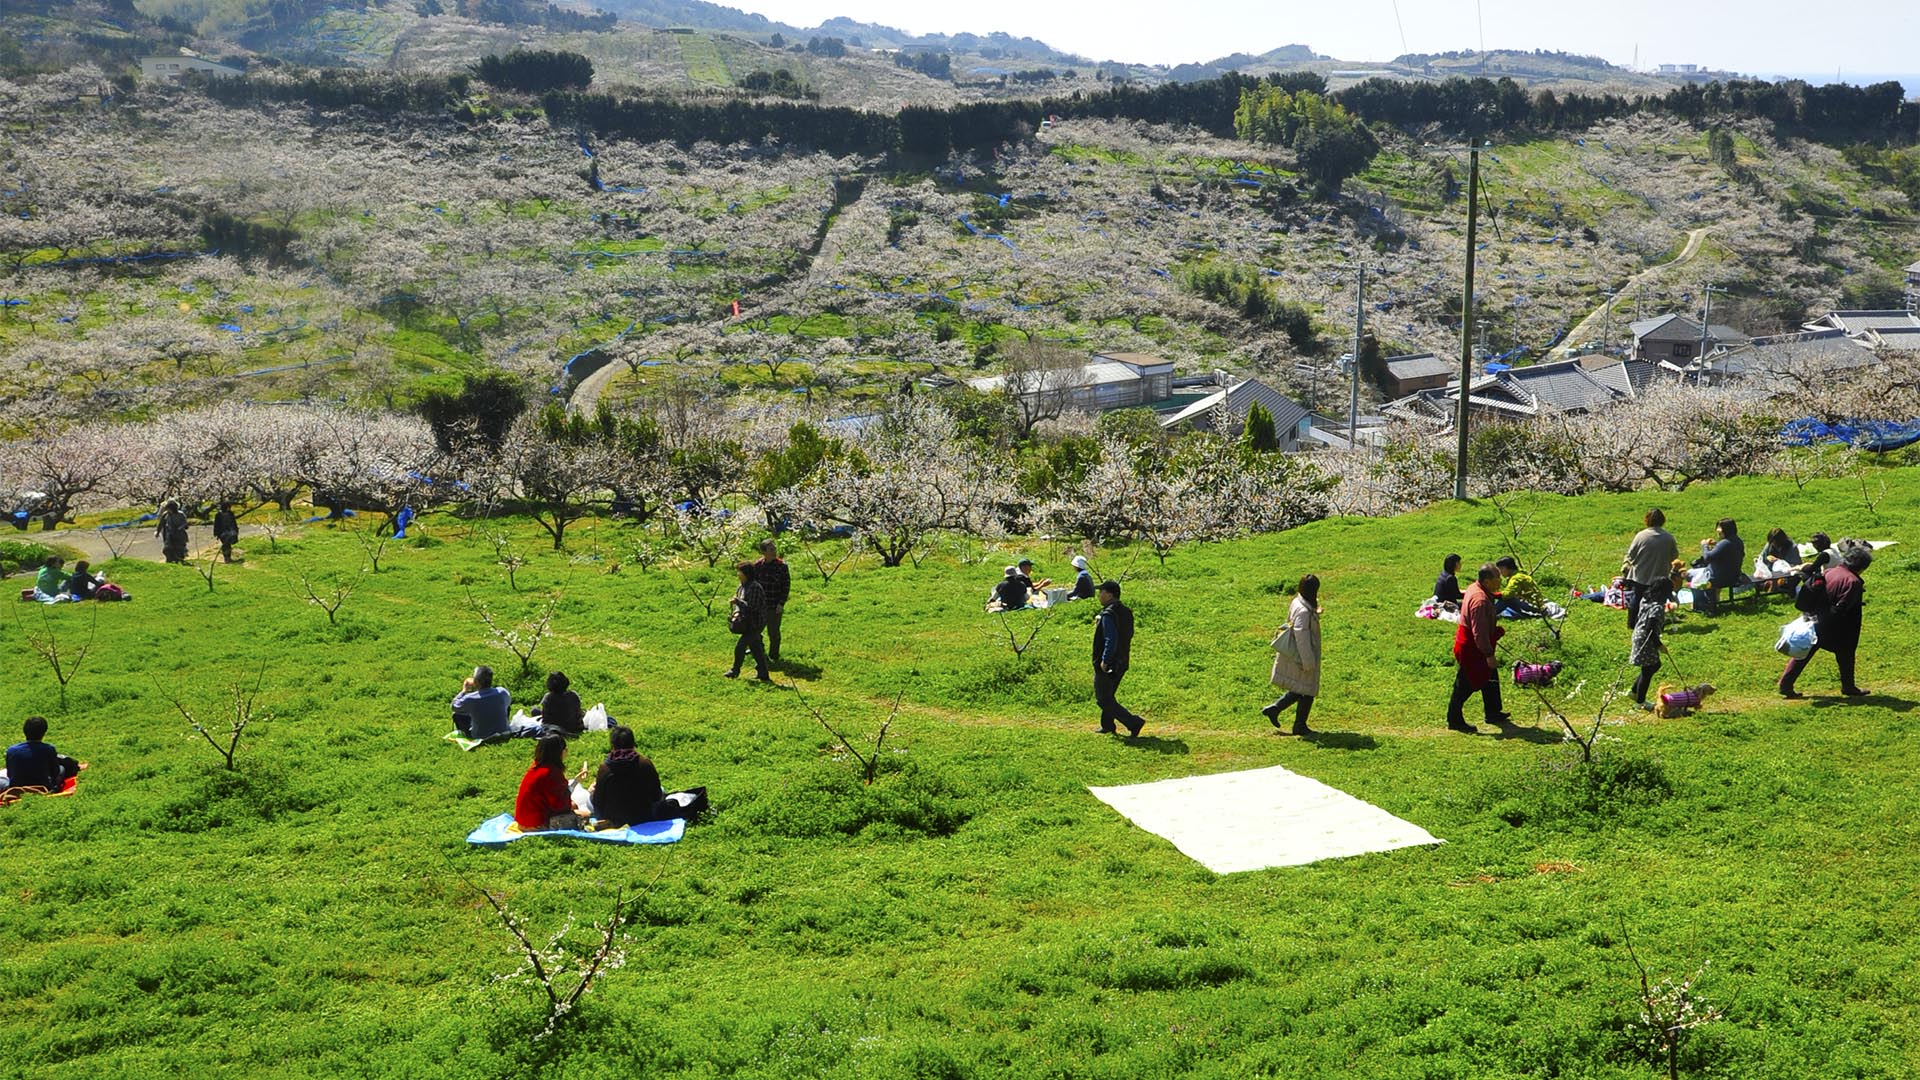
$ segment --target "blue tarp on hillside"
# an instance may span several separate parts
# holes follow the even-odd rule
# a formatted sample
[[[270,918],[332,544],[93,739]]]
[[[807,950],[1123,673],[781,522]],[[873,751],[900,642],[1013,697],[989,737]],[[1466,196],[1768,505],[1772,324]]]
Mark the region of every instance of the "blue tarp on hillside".
[[[1920,419],[1905,422],[1887,421],[1846,421],[1824,422],[1812,416],[1791,421],[1782,427],[1781,440],[1789,445],[1808,446],[1818,443],[1838,443],[1873,452],[1889,452],[1920,442]]]

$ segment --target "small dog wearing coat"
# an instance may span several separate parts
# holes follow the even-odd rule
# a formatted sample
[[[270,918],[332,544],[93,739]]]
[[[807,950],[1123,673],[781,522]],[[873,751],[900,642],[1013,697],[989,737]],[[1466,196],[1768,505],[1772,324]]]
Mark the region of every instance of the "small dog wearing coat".
[[[1658,703],[1653,711],[1659,718],[1678,718],[1687,716],[1702,707],[1705,699],[1716,691],[1711,684],[1702,683],[1696,686],[1677,689],[1670,686],[1659,687]]]

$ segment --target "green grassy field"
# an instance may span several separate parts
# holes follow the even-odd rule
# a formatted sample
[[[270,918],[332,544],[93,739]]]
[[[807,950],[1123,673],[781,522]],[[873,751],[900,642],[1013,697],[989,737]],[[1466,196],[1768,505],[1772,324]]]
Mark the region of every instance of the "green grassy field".
[[[1096,735],[1085,661],[1092,604],[1065,607],[1025,658],[1014,658],[979,607],[1010,548],[937,555],[919,569],[856,565],[825,584],[796,551],[786,672],[858,744],[905,694],[870,789],[791,691],[721,680],[732,639],[663,566],[644,571],[624,557],[634,526],[582,523],[556,555],[527,522],[512,526],[529,560],[511,591],[480,526],[433,516],[426,540],[390,547],[330,625],[300,586],[346,579],[363,560],[354,538],[320,525],[217,571],[213,591],[187,567],[112,563],[134,604],[13,609],[5,662],[6,724],[40,711],[60,748],[92,763],[75,797],[0,808],[0,1030],[5,1076],[1106,1077],[1651,1077],[1627,940],[1657,975],[1706,971],[1696,990],[1727,1018],[1695,1031],[1680,1055],[1686,1077],[1907,1077],[1920,1070],[1914,734],[1919,482],[1900,470],[1871,510],[1854,482],[1733,481],[1676,495],[1539,499],[1523,547],[1559,546],[1542,579],[1559,590],[1610,575],[1646,504],[1665,505],[1684,548],[1729,515],[1756,539],[1768,526],[1902,540],[1869,570],[1861,704],[1842,704],[1829,656],[1816,661],[1795,704],[1771,696],[1784,605],[1680,623],[1666,681],[1713,681],[1722,691],[1691,720],[1619,716],[1592,771],[1577,770],[1529,700],[1510,693],[1520,737],[1453,736],[1442,729],[1451,628],[1412,617],[1447,550],[1478,560],[1505,552],[1507,529],[1491,504],[1447,506],[1394,520],[1328,521],[1280,535],[1153,556],[1099,552],[1095,570],[1126,578],[1140,631],[1123,698],[1149,721],[1134,743]],[[523,702],[549,667],[632,724],[670,787],[708,785],[717,812],[674,847],[627,849],[528,839],[501,851],[469,848],[465,832],[510,805],[528,743],[461,753],[440,739],[458,680],[475,662],[493,662]],[[1095,801],[1085,788],[1277,764],[1325,781],[1429,829],[1444,845],[1218,877]],[[510,941],[463,876],[506,897],[536,939],[604,915],[614,887],[644,888],[624,968],[606,977],[559,1033],[534,1044],[543,1015],[520,985],[490,982],[518,965]],[[1267,641],[1303,571],[1322,574],[1327,669],[1312,742],[1275,736],[1255,710],[1269,699]],[[203,710],[264,668],[266,723],[248,731],[231,775],[162,695],[179,692]],[[1586,715],[1626,654],[1622,615],[1579,603],[1559,648]],[[563,594],[529,676],[487,640],[467,594],[514,619]],[[27,633],[93,644],[62,705]],[[1026,551],[1060,577],[1067,553],[1038,541]],[[587,735],[568,759],[597,761],[605,740]],[[1542,646],[1538,633],[1514,632],[1508,659]]]

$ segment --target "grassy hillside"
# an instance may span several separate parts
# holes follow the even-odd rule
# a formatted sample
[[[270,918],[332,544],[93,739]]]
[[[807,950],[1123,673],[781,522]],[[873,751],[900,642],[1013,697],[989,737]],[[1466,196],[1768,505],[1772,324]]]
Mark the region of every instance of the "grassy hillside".
[[[330,625],[301,590],[351,578],[363,551],[346,533],[314,525],[204,582],[186,567],[109,563],[134,604],[17,609],[3,669],[7,717],[47,713],[59,747],[91,762],[77,796],[0,809],[11,902],[0,908],[0,1034],[13,1076],[951,1076],[1647,1077],[1628,942],[1658,975],[1707,971],[1696,992],[1728,1017],[1691,1035],[1683,1075],[1903,1077],[1917,1068],[1914,780],[1920,749],[1903,722],[1920,693],[1912,674],[1920,484],[1900,470],[1871,510],[1854,482],[1739,481],[1660,497],[1684,546],[1729,515],[1756,537],[1769,525],[1902,540],[1869,571],[1861,703],[1842,703],[1824,656],[1789,704],[1771,695],[1782,606],[1680,623],[1670,677],[1722,687],[1699,717],[1664,721],[1632,713],[1607,726],[1599,772],[1579,771],[1526,699],[1512,694],[1518,738],[1452,736],[1441,728],[1450,628],[1412,617],[1444,553],[1501,554],[1511,531],[1492,505],[1445,506],[1395,520],[1324,522],[1277,536],[1148,557],[1096,552],[1102,575],[1126,573],[1140,640],[1122,697],[1150,722],[1137,743],[1095,735],[1084,660],[1091,605],[1063,609],[1025,659],[1011,655],[978,604],[1011,549],[959,543],[918,570],[856,566],[823,583],[797,552],[785,675],[857,741],[905,694],[871,790],[790,691],[721,680],[730,638],[666,567],[633,564],[634,526],[579,525],[564,556],[509,522],[529,560],[510,590],[481,525],[432,519],[423,539],[389,549]],[[462,753],[439,739],[459,676],[490,659],[524,701],[550,667],[634,726],[669,786],[709,785],[717,813],[674,848],[618,849],[529,839],[500,852],[465,846],[466,830],[509,806],[527,744]],[[1428,828],[1444,846],[1218,878],[1098,804],[1084,788],[1275,764],[1314,776]],[[540,1014],[518,988],[489,982],[517,965],[509,940],[461,876],[505,896],[536,938],[603,915],[614,886],[644,887],[625,968],[608,976],[562,1033],[532,1047]],[[1276,737],[1254,710],[1268,699],[1266,642],[1298,573],[1322,574],[1327,664],[1316,742]],[[1555,590],[1610,574],[1647,496],[1522,503],[1527,554],[1559,542],[1542,578]],[[1619,613],[1580,603],[1566,622],[1562,686],[1585,712],[1620,669],[1626,638]],[[225,685],[261,674],[269,721],[249,731],[230,775],[161,693],[213,710]],[[511,620],[562,597],[528,675],[487,641],[468,594]],[[93,646],[62,706],[49,672],[23,644],[27,632]],[[1057,576],[1066,553],[1038,542],[1024,550]],[[569,760],[594,760],[605,743],[588,735]],[[1510,657],[1546,643],[1516,630]]]

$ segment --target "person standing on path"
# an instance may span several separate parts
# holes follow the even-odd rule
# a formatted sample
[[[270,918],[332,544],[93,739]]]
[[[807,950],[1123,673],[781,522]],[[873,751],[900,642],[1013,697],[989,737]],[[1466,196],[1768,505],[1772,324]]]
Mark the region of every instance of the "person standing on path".
[[[756,680],[770,684],[767,655],[762,640],[762,632],[765,625],[766,591],[755,576],[755,563],[741,562],[736,566],[740,584],[730,602],[729,629],[737,636],[732,667],[724,675],[728,678],[738,678],[746,655],[751,651],[756,665]]]
[[[1864,603],[1864,587],[1861,576],[1873,560],[1870,549],[1860,546],[1844,548],[1837,563],[1819,574],[1825,591],[1826,605],[1810,613],[1817,625],[1817,641],[1807,656],[1790,660],[1778,683],[1779,691],[1784,698],[1795,699],[1803,697],[1795,688],[1796,681],[1816,652],[1823,649],[1833,653],[1839,671],[1842,694],[1849,697],[1866,696],[1868,691],[1857,686],[1855,667],[1857,649],[1862,627],[1862,607]]]
[[[764,590],[766,599],[765,616],[766,644],[769,660],[779,662],[781,654],[781,626],[784,609],[790,595],[791,587],[790,567],[779,557],[776,543],[771,537],[760,542],[761,558],[754,563],[754,575]]]
[[[233,563],[232,549],[239,537],[237,518],[229,504],[222,502],[212,521],[212,531],[221,548],[222,562]]]
[[[1487,563],[1479,568],[1476,582],[1465,590],[1459,627],[1456,632],[1453,653],[1457,663],[1456,676],[1448,707],[1447,727],[1451,730],[1474,734],[1478,729],[1464,719],[1464,703],[1475,691],[1481,692],[1484,720],[1492,725],[1503,726],[1511,719],[1503,710],[1496,658],[1497,641],[1505,631],[1496,626],[1495,609],[1500,573],[1495,564]]]
[[[1138,736],[1145,722],[1117,701],[1117,689],[1130,666],[1130,650],[1134,629],[1133,613],[1120,599],[1121,588],[1118,582],[1110,580],[1100,585],[1096,593],[1103,606],[1095,620],[1092,653],[1095,697],[1101,711],[1099,731],[1110,734],[1116,733],[1116,724],[1127,727],[1129,737]]]
[[[1648,597],[1663,605],[1670,596],[1672,563],[1678,559],[1677,540],[1663,528],[1666,520],[1663,511],[1654,507],[1644,517],[1645,526],[1632,540],[1623,561],[1622,570],[1625,587],[1627,620],[1630,630],[1638,625],[1640,603]]]
[[[188,524],[186,516],[181,511],[176,500],[168,500],[163,507],[156,526],[156,536],[160,539],[164,558],[167,563],[185,563],[188,546]]]
[[[1307,720],[1319,688],[1321,665],[1321,634],[1317,599],[1320,582],[1316,575],[1307,574],[1300,579],[1296,595],[1290,604],[1287,622],[1273,639],[1274,659],[1270,682],[1286,691],[1283,696],[1261,710],[1276,730],[1280,727],[1279,714],[1290,705],[1296,705],[1295,717],[1289,733],[1296,736],[1312,735]]]

